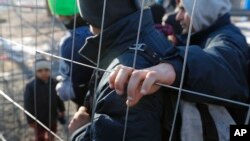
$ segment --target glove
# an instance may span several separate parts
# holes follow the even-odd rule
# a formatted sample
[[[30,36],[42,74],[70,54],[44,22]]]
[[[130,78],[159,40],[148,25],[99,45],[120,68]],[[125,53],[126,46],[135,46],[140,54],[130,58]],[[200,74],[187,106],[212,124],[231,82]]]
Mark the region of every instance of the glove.
[[[57,81],[59,81],[56,87],[56,90],[58,95],[63,101],[67,101],[72,99],[75,98],[75,94],[72,86],[73,85],[69,78],[68,77],[66,78],[62,76],[57,76]]]

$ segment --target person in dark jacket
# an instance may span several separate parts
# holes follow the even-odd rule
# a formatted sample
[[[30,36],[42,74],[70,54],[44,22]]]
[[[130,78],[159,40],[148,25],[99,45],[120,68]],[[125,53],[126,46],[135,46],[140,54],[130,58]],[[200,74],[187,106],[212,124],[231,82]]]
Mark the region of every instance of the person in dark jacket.
[[[245,38],[238,28],[231,23],[229,14],[231,7],[230,0],[211,0],[207,1],[203,0],[198,0],[195,9],[192,26],[192,30],[191,43],[188,50],[187,67],[185,73],[184,88],[192,91],[201,92],[211,96],[223,98],[226,100],[233,100],[243,102],[247,102],[249,98],[249,89],[247,81],[247,72],[249,71],[247,67],[249,60],[249,49]],[[178,140],[182,139],[189,140],[229,140],[229,124],[244,124],[246,119],[246,113],[244,108],[238,105],[230,104],[225,101],[219,101],[214,99],[196,95],[190,93],[186,93],[182,95],[179,113],[181,116],[181,122],[178,122],[180,118],[177,118],[177,125],[181,126],[180,128],[176,127],[175,134],[173,140]],[[132,68],[121,66],[117,67],[116,71],[111,74],[110,79],[110,86],[123,93],[125,92],[124,87],[118,87],[127,85],[128,94],[135,97],[128,105],[133,106],[140,103],[140,100],[143,96],[155,93],[160,87],[154,83],[161,83],[174,86],[179,87],[181,78],[188,30],[190,26],[190,17],[195,0],[181,0],[179,7],[179,11],[176,18],[181,23],[183,30],[183,34],[179,41],[179,45],[172,57],[166,57],[164,61],[156,66],[141,70],[135,70]],[[163,126],[167,126],[165,132],[170,132],[172,124],[171,120],[173,115],[168,115],[165,119],[169,121]],[[131,80],[136,80],[141,83],[135,83]],[[165,66],[172,65],[172,68]],[[167,93],[171,90],[166,89]],[[170,105],[168,109],[172,110]],[[172,82],[174,77],[174,84]],[[168,98],[170,96],[165,94]]]
[[[175,34],[177,35],[181,35],[182,32],[182,28],[179,21],[176,20],[176,16],[178,12],[178,5],[180,1],[181,0],[175,0],[177,5],[175,6],[173,11],[167,13],[163,16],[162,23],[164,25],[169,25],[173,27],[174,31]]]
[[[150,7],[154,21],[155,25],[155,28],[162,32],[166,37],[167,38],[174,44],[176,43],[176,39],[174,29],[172,26],[173,25],[165,24],[166,23],[162,24],[162,22],[163,18],[165,13],[166,13],[164,7],[162,5],[156,4],[151,5]]]
[[[55,133],[56,133],[57,129],[57,122],[58,118],[63,118],[65,109],[64,104],[57,95],[55,88],[57,83],[56,80],[52,79],[50,81],[50,69],[51,64],[46,59],[39,56],[35,63],[35,70],[36,76],[29,81],[26,86],[24,94],[24,103],[25,109],[38,119],[41,122]],[[27,121],[30,127],[34,128],[37,141],[54,140],[53,136],[49,134],[49,131],[48,131],[38,124],[32,119],[28,116],[27,117]]]
[[[59,81],[56,88],[59,95],[61,99],[65,101],[70,100],[71,100],[76,104],[78,108],[83,105],[86,94],[88,90],[88,84],[90,80],[93,69],[77,64],[71,62],[65,61],[60,61],[59,67],[59,71],[61,76],[57,78]],[[85,43],[86,38],[87,38],[92,35],[87,24],[81,17],[77,15],[76,19],[76,23],[74,25],[74,17],[69,24],[65,25],[69,30],[69,32],[66,36],[62,38],[60,44],[59,43],[61,57],[81,63],[90,65],[95,66],[97,62],[92,62],[86,58],[80,55],[78,52],[82,47]],[[96,54],[88,54],[88,56],[91,56]],[[76,26],[75,30],[74,26]]]
[[[80,131],[73,131],[72,140],[81,140],[88,141],[92,140],[101,141],[118,141],[123,139],[124,127],[126,112],[126,102],[130,103],[126,96],[118,96],[119,91],[115,91],[109,88],[108,81],[109,73],[104,73],[97,70],[98,76],[98,88],[95,93],[94,89],[89,90],[89,99],[85,102],[85,107],[81,107],[74,118],[70,124],[75,125],[77,120],[82,119]],[[135,49],[136,38],[138,29],[139,21],[134,19],[140,19],[140,8],[132,1],[116,0],[112,0],[107,3],[104,27],[102,47],[100,62],[100,68],[112,71],[117,65],[121,64],[132,67]],[[156,95],[149,96],[145,96],[139,104],[129,110],[129,113],[127,127],[127,132],[125,136],[126,140],[131,141],[161,141],[162,137],[161,132],[161,124],[163,108],[162,92],[158,91]],[[161,58],[171,51],[173,48],[171,44],[165,39],[164,35],[155,29],[150,9],[145,9],[143,15],[140,36],[140,49],[145,51],[139,51],[136,60],[136,69],[146,68],[158,63],[157,57]],[[90,24],[91,30],[96,35],[88,39],[87,42],[81,51],[82,56],[86,55],[87,50],[93,50],[93,48],[98,48],[99,43],[103,4],[104,0],[79,0],[78,2],[81,10],[81,14],[86,21]],[[97,96],[96,107],[95,109],[92,105],[93,101],[91,100],[95,94]],[[90,87],[94,88],[94,77]],[[92,116],[94,119],[93,124],[89,121]],[[94,62],[98,58],[92,58]],[[95,115],[91,115],[92,111],[94,111]],[[81,114],[80,118],[76,117]],[[153,54],[159,54],[156,56]]]

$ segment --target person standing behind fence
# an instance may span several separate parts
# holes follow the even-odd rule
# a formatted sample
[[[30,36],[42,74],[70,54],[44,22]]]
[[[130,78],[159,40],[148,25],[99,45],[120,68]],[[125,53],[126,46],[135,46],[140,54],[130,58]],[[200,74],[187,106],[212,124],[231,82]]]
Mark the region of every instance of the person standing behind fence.
[[[50,71],[51,69],[51,65],[49,61],[42,57],[40,57],[36,59],[35,64],[35,77],[33,78],[27,83],[24,94],[24,103],[25,109],[33,115],[53,132],[57,132],[57,122],[58,118],[63,118],[65,109],[64,104],[57,95],[55,88],[57,82],[53,79],[51,79]],[[35,130],[36,141],[53,141],[54,137],[45,129],[28,116],[27,117],[27,121],[29,125],[29,126]]]
[[[57,85],[56,89],[61,99],[65,101],[70,100],[71,100],[76,104],[78,108],[83,105],[85,97],[86,94],[89,88],[88,89],[88,84],[90,80],[93,70],[93,69],[77,64],[69,62],[70,61],[60,61],[59,68],[59,70],[61,77],[58,78],[59,82]],[[60,48],[60,53],[61,57],[78,62],[89,65],[94,66],[97,64],[89,59],[90,58],[95,56],[95,54],[91,54],[91,52],[87,51],[88,56],[82,56],[77,52],[84,46],[86,38],[92,35],[86,22],[82,20],[80,16],[77,17],[75,28],[74,25],[74,19],[72,19],[71,23],[73,24],[69,25],[71,24],[64,25],[69,29],[69,33],[61,39],[59,46]],[[98,48],[94,48],[93,50],[98,50]]]

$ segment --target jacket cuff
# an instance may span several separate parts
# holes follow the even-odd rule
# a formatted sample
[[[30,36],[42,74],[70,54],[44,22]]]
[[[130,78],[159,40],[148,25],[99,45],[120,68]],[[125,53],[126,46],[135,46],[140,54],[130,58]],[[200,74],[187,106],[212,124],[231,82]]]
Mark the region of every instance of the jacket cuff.
[[[162,61],[162,63],[168,63],[172,65],[175,71],[176,75],[176,77],[174,83],[171,85],[174,86],[179,87],[180,85],[181,78],[183,66],[183,60],[179,57],[176,57],[168,59]]]

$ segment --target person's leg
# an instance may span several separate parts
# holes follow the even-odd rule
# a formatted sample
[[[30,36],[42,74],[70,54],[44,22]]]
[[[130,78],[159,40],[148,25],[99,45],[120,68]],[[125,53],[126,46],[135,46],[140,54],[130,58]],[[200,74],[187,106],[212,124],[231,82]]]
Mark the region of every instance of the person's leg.
[[[38,125],[35,127],[35,131],[36,141],[46,141],[45,134],[46,136],[46,130],[42,127]]]
[[[55,120],[53,123],[52,121],[51,127],[51,131],[54,133],[58,132],[57,131],[57,123]],[[48,141],[54,141],[55,139],[55,137],[51,134],[48,132],[47,133],[48,137]]]

